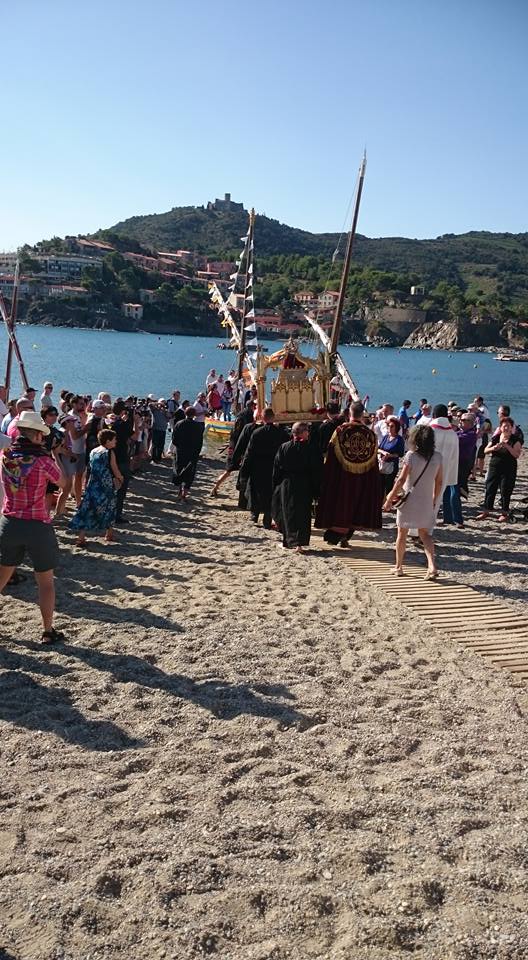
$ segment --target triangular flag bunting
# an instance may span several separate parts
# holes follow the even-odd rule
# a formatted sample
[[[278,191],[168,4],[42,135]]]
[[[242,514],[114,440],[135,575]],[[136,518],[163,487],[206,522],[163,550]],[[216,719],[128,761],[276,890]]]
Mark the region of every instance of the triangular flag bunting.
[[[247,283],[248,288],[253,286],[253,277],[250,276],[248,280],[248,285]]]
[[[250,347],[258,346],[258,341],[255,339],[251,340],[246,341],[246,346],[252,346]]]
[[[237,276],[238,276],[238,272],[236,272],[232,274],[231,273],[230,278],[232,280],[236,280]]]
[[[253,273],[253,264],[250,264],[248,270],[249,275],[252,275]]]
[[[247,332],[256,332],[256,325],[257,324],[253,323],[251,324],[250,324],[244,328]]]
[[[253,308],[247,312],[245,316],[246,316],[246,319],[255,317],[255,312]]]
[[[242,242],[246,242],[248,239],[249,234],[245,236],[240,238],[240,239]]]

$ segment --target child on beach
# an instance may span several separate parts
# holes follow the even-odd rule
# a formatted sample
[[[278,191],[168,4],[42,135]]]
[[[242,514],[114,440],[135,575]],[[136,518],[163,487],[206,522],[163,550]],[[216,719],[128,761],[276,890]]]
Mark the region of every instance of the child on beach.
[[[112,528],[116,518],[117,492],[124,480],[116,461],[115,450],[117,439],[115,431],[103,428],[98,435],[99,445],[90,453],[90,476],[80,504],[69,524],[69,529],[78,532],[77,546],[84,546],[86,542],[86,532],[105,531],[105,538],[108,543],[114,540]]]

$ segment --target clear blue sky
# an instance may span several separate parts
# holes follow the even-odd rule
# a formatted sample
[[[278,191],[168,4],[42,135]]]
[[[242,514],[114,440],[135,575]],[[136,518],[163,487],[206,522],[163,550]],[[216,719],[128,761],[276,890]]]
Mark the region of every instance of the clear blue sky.
[[[528,3],[524,0],[278,0],[256,2],[158,0],[148,3],[131,0],[0,0],[2,39],[2,120],[0,250],[49,236],[90,232],[135,214],[161,212],[178,205],[201,204],[229,190],[234,198],[288,224],[316,231],[340,229],[365,143],[369,162],[359,230],[370,236],[400,235],[422,237],[469,230],[526,231],[528,208]]]

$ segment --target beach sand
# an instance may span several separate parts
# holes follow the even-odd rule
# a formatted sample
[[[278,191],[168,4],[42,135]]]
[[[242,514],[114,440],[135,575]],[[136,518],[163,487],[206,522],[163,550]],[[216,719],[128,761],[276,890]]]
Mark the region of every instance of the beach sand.
[[[2,596],[0,615],[0,957],[4,960],[128,960],[216,956],[230,960],[391,960],[415,953],[426,960],[525,960],[528,955],[527,693],[508,676],[457,646],[356,575],[317,537],[310,557],[280,550],[277,535],[255,526],[235,509],[234,484],[229,480],[217,501],[205,497],[220,464],[203,460],[191,502],[176,504],[168,466],[151,467],[133,481],[128,526],[113,547],[92,539],[86,552],[72,546],[75,538],[60,527],[62,561],[58,579],[58,623],[69,642],[55,650],[41,648],[33,582]],[[525,556],[527,523],[500,528],[496,523],[438,532],[440,565],[480,590],[511,599],[520,616],[527,616],[528,581]],[[394,540],[392,521],[381,537]]]

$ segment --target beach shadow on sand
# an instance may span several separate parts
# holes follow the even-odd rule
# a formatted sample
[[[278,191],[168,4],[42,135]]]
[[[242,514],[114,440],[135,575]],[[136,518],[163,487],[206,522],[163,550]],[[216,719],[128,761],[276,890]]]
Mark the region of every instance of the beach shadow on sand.
[[[179,699],[189,701],[208,711],[218,718],[227,721],[242,715],[266,717],[277,721],[280,727],[285,728],[294,726],[302,732],[318,721],[300,712],[287,702],[296,699],[284,684],[254,683],[234,684],[218,679],[210,679],[198,681],[180,674],[169,674],[140,657],[128,654],[111,654],[78,645],[63,643],[53,648],[57,655],[77,658],[93,669],[110,674],[115,681],[122,683],[134,683],[144,687],[159,690]],[[35,645],[30,644],[31,649],[40,649]]]
[[[67,668],[0,648],[0,668],[4,671],[0,675],[0,719],[15,726],[39,732],[51,732],[65,741],[79,746],[85,750],[102,752],[135,749],[143,745],[141,741],[132,738],[112,722],[86,719],[80,711],[73,705],[71,695],[61,687],[43,685],[24,671],[28,670],[50,676],[57,676],[70,672]]]

